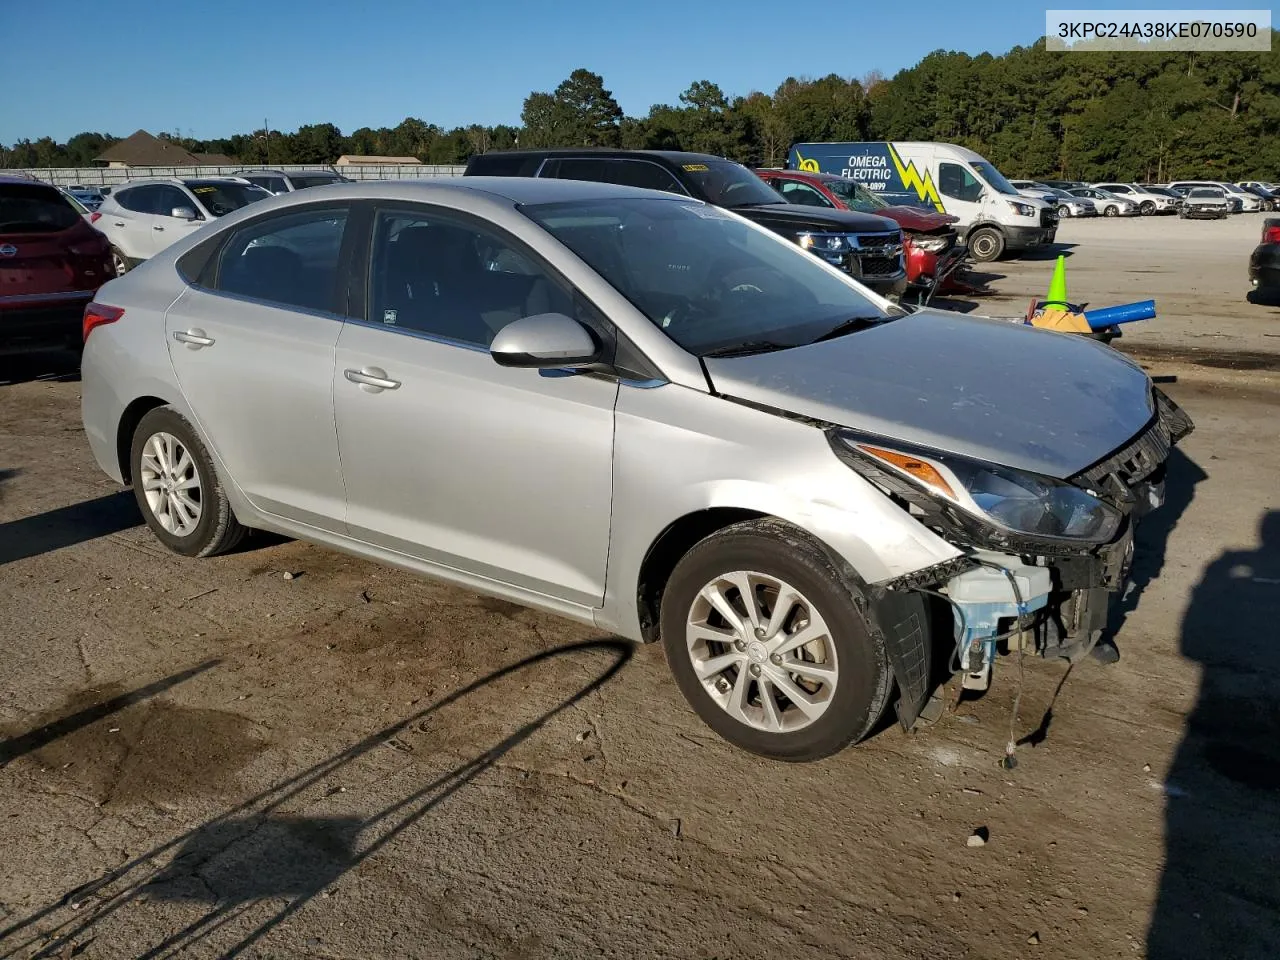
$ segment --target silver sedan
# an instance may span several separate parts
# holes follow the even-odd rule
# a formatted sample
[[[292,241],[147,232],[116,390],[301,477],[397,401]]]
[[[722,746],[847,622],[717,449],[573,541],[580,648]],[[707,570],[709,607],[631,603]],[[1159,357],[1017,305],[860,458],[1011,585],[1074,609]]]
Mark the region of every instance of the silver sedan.
[[[1156,497],[1143,471],[1101,484],[1097,465],[1153,429],[1170,438],[1169,414],[1141,369],[1095,343],[1010,324],[924,310],[907,313],[786,240],[729,212],[670,194],[576,181],[480,177],[450,182],[368,182],[319,187],[261,201],[217,219],[102,289],[84,317],[83,422],[95,458],[110,477],[132,486],[144,518],[160,542],[179,555],[201,558],[234,548],[251,527],[299,537],[563,615],[639,642],[662,639],[679,688],[709,725],[733,743],[773,758],[813,760],[868,734],[897,690],[899,719],[910,727],[931,691],[930,592],[947,594],[962,630],[945,620],[937,633],[969,676],[989,675],[997,632],[1072,602],[1075,620],[1129,549],[1129,505]],[[1054,587],[1053,558],[1070,556],[1076,593]]]

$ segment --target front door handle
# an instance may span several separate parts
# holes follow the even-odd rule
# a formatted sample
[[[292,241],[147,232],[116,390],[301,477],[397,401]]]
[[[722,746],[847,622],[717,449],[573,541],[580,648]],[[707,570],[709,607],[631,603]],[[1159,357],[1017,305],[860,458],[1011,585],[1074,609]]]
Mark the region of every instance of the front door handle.
[[[187,331],[177,331],[173,333],[173,340],[186,344],[189,349],[200,349],[214,344],[216,340],[207,336],[204,331],[198,328],[193,328]]]
[[[164,227],[160,225],[153,225],[153,230],[158,231],[164,231]]]
[[[348,380],[359,385],[368,392],[379,392],[383,390],[394,390],[401,385],[400,381],[388,378],[385,371],[377,367],[366,367],[362,369],[347,369],[343,372]]]
[[[124,227],[125,223],[121,221],[114,221],[114,225],[118,227]]]

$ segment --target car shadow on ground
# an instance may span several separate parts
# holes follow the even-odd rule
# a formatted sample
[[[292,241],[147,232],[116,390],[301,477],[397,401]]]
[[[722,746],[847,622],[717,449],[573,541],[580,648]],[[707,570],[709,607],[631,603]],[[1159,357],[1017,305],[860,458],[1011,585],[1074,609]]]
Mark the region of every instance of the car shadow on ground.
[[[1260,519],[1258,548],[1225,551],[1207,567],[1192,593],[1180,630],[1180,653],[1202,667],[1198,698],[1165,781],[1166,857],[1155,910],[1148,934],[1147,956],[1155,960],[1229,955],[1234,958],[1274,958],[1280,955],[1280,805],[1280,555],[1280,510],[1267,510]]]
[[[1031,248],[1020,252],[1016,258],[1025,261],[1054,261],[1059,256],[1070,258],[1078,244],[1070,243],[1055,243],[1044,246]]]
[[[1245,300],[1249,303],[1255,305],[1275,307],[1280,307],[1280,288],[1272,289],[1255,289],[1248,290],[1245,296]]]
[[[78,351],[63,350],[59,351],[35,352],[4,356],[0,354],[0,386],[36,381],[63,382],[77,382],[80,378],[80,355]]]
[[[138,526],[142,520],[132,491],[121,491],[90,500],[0,524],[0,565],[44,554]]]
[[[633,656],[634,645],[621,640],[603,639],[567,644],[543,650],[491,673],[353,744],[194,828],[131,859],[0,930],[0,956],[69,957],[88,946],[101,922],[138,899],[197,904],[202,914],[185,926],[135,955],[146,958],[180,954],[199,945],[224,957],[254,951],[266,936],[340,879],[394,840],[561,713],[571,709],[618,674]],[[426,719],[500,680],[564,659],[582,659],[591,681],[562,693],[557,703],[484,751],[459,763],[369,816],[311,816],[285,810],[292,803],[304,804],[317,794],[337,793],[340,773],[356,760],[419,727]],[[219,938],[235,942],[213,944],[219,930],[251,913],[253,917],[236,925],[249,931]],[[561,662],[550,675],[536,679],[553,683],[567,675]]]

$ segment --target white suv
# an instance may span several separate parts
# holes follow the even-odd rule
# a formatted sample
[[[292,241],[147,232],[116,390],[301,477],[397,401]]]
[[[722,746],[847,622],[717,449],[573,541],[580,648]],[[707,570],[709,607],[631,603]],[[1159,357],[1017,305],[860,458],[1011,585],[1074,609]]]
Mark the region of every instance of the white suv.
[[[196,178],[163,178],[134,180],[115,188],[91,216],[91,222],[111,242],[113,263],[118,275],[147,259],[214,219],[248,204],[272,196],[269,192],[241,178],[227,177],[200,177]]]
[[[1141,215],[1151,215],[1161,213],[1176,213],[1177,201],[1173,198],[1151,193],[1133,183],[1107,182],[1092,184],[1095,189],[1111,193],[1136,203]]]

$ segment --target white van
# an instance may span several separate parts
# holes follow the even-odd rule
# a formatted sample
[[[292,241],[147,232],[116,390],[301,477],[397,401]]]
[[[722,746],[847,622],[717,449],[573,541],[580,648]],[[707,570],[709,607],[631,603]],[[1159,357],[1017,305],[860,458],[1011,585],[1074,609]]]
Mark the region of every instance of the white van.
[[[787,162],[788,169],[836,174],[859,182],[892,203],[921,204],[958,217],[957,228],[965,238],[973,260],[990,262],[1006,254],[1052,244],[1059,221],[1056,206],[1036,197],[1023,196],[990,162],[972,150],[953,144],[934,142],[848,142],[794,144]]]

